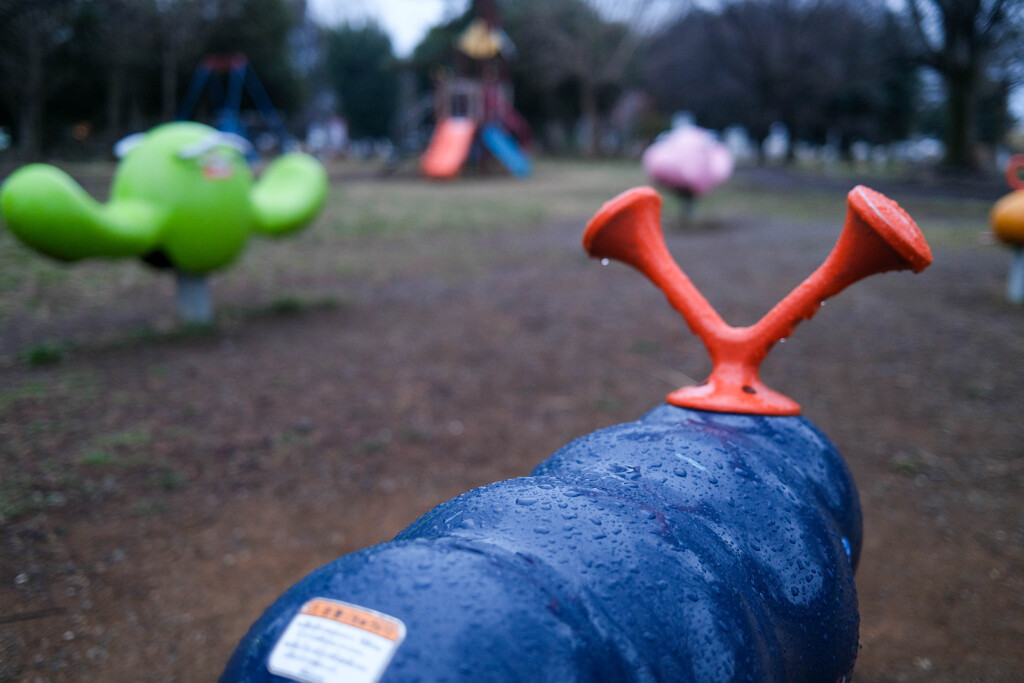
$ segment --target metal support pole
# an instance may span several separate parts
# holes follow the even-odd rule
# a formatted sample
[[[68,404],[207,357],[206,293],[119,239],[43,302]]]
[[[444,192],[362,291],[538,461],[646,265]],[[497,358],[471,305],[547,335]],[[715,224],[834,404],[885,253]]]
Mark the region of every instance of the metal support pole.
[[[1009,273],[1007,283],[1007,291],[1006,295],[1009,302],[1016,305],[1024,305],[1024,245],[1015,245],[1013,248]]]
[[[176,271],[176,300],[178,313],[183,322],[191,324],[208,325],[213,322],[213,311],[207,278],[203,275],[197,275],[181,271]]]

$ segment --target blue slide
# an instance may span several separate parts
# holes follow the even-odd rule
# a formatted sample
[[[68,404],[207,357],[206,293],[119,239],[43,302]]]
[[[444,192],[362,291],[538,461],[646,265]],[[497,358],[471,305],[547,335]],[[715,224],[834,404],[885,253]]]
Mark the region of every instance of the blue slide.
[[[525,177],[530,175],[532,169],[530,160],[522,151],[510,135],[495,124],[488,124],[481,130],[481,138],[488,150],[514,175],[518,177]]]

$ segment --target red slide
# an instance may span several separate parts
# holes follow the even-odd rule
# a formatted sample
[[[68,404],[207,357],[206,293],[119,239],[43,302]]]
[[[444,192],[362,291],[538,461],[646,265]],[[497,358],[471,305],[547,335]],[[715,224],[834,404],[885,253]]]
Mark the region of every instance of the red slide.
[[[427,176],[435,178],[450,178],[457,175],[468,155],[475,134],[476,124],[471,118],[452,117],[441,121],[436,127],[429,146],[421,159],[421,170]]]

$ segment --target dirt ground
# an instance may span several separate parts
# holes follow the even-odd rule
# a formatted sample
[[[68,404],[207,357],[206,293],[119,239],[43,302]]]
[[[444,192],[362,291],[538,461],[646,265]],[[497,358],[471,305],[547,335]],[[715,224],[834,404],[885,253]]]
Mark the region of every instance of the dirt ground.
[[[9,314],[0,333],[0,464],[8,497],[29,490],[0,520],[0,681],[214,681],[242,634],[275,597],[307,573],[340,555],[389,538],[435,504],[476,486],[523,474],[569,440],[595,429],[638,417],[676,387],[709,371],[703,349],[644,277],[618,263],[605,268],[584,256],[578,242],[587,215],[522,230],[435,233],[419,255],[378,276],[315,273],[268,283],[252,272],[213,280],[222,320],[214,331],[184,331],[162,324],[172,296],[169,282],[145,271],[129,284],[134,295],[29,318]],[[886,274],[855,284],[775,349],[763,368],[766,382],[796,399],[843,452],[858,482],[865,518],[865,545],[857,578],[862,622],[856,681],[1020,681],[1024,674],[1024,313],[1002,300],[1008,254],[983,240],[985,215],[972,230],[944,229],[941,205],[918,219],[932,240],[936,263],[922,275]],[[744,213],[705,213],[694,229],[668,231],[668,244],[685,270],[729,323],[749,325],[822,262],[839,232],[846,182],[815,189],[834,194],[836,208],[816,220],[791,222]],[[64,336],[74,339],[53,365],[26,362],[26,352]],[[783,175],[750,172],[735,181],[794,193],[798,184]],[[922,188],[891,182],[881,189],[911,208]],[[451,254],[479,254],[478,265],[452,269]],[[297,299],[273,299],[272,291],[308,292]]]

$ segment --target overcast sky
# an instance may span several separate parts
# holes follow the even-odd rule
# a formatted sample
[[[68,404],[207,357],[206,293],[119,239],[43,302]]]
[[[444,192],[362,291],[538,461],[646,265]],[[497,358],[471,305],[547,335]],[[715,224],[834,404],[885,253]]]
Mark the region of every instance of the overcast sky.
[[[430,28],[464,11],[468,0],[309,0],[309,6],[315,18],[329,26],[347,21],[375,20],[391,37],[394,51],[400,57],[407,57]]]

